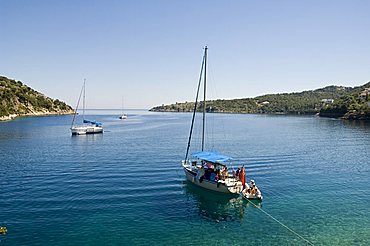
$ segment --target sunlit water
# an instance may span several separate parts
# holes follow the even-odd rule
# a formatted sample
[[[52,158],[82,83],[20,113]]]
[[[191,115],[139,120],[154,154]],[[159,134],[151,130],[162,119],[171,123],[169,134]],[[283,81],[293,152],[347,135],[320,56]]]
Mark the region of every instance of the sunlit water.
[[[72,116],[30,117],[0,123],[0,226],[8,227],[8,234],[0,236],[0,245],[306,245],[305,241],[282,226],[255,207],[239,197],[229,197],[207,192],[186,182],[180,163],[185,154],[191,118],[191,113],[151,113],[144,111],[126,111],[128,120],[118,120],[120,111],[89,111],[89,118],[102,121],[105,131],[103,135],[71,136],[69,128],[72,120]],[[258,206],[315,245],[370,245],[370,124],[362,122],[352,122],[311,117],[221,114],[213,114],[208,117],[206,146],[234,157],[233,168],[245,164],[247,171],[247,179],[254,178],[264,195],[264,200]],[[199,130],[195,130],[192,152],[199,146]]]

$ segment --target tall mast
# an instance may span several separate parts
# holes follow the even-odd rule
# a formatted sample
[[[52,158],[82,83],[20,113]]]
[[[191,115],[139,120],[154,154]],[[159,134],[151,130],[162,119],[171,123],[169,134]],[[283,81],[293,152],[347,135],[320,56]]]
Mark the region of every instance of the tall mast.
[[[191,140],[193,129],[194,124],[195,116],[197,110],[198,98],[200,90],[200,88],[202,80],[204,64],[205,56],[203,56],[201,68],[197,89],[197,91],[194,106],[193,113],[191,125],[188,142],[187,149],[185,157],[185,159],[183,160],[187,161],[187,159],[189,151]]]
[[[83,122],[85,118],[84,119],[85,113],[85,87],[86,79],[84,79],[83,92]]]
[[[72,128],[74,124],[75,119],[77,114],[77,112],[79,105],[82,94],[84,89],[84,85],[83,85],[80,92],[77,104],[75,110],[75,111],[72,122],[71,127]]]
[[[207,51],[208,47],[206,46],[205,45],[204,62],[204,87],[203,104],[203,121],[202,138],[202,151],[204,151],[204,145],[205,127],[205,122],[206,104],[206,84],[207,66]]]
[[[123,116],[124,113],[124,109],[123,111],[124,107],[124,99],[122,95],[122,109],[121,110]]]

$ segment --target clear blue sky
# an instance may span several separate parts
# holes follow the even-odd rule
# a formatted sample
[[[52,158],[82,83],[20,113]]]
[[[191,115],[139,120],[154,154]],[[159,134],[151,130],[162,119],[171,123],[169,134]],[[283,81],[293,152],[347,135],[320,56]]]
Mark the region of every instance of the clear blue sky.
[[[204,45],[209,45],[210,98],[235,98],[252,97],[268,93],[291,92],[318,88],[333,84],[348,86],[362,85],[370,80],[370,1],[365,0],[329,1],[322,0],[262,1],[249,0],[237,1],[206,0],[182,1],[178,0],[88,1],[0,0],[0,74],[21,81],[51,97],[61,99],[74,107],[84,78],[87,78],[87,107],[92,108],[120,108],[124,97],[125,108],[149,108],[156,105],[194,100],[196,87]]]

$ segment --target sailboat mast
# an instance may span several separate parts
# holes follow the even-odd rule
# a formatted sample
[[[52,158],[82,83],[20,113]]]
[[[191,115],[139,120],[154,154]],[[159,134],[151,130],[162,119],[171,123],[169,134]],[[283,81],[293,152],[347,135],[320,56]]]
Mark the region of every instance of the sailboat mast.
[[[84,79],[83,92],[83,121],[86,119],[84,118],[85,116],[85,87],[86,79]]]
[[[207,66],[207,50],[208,48],[209,47],[205,46],[204,63],[204,85],[203,106],[203,121],[202,138],[202,151],[204,151],[204,147],[205,131],[205,122],[206,104],[206,90]]]
[[[122,95],[122,115],[124,115],[124,97]]]
[[[71,128],[73,127],[74,123],[77,113],[77,112],[79,105],[82,94],[84,89],[84,85],[83,85],[80,92],[77,104],[75,110],[71,126]]]
[[[185,159],[183,160],[187,161],[187,159],[189,151],[191,140],[193,129],[195,117],[196,112],[198,103],[198,98],[200,90],[202,80],[204,64],[205,57],[203,56],[201,68],[199,78],[197,89],[197,91],[194,106],[193,113],[190,130],[188,142],[187,149],[185,157]]]

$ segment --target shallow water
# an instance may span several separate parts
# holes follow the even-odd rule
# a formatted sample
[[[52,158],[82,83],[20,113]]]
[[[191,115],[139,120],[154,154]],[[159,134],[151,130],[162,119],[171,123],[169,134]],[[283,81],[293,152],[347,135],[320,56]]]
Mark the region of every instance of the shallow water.
[[[8,234],[0,237],[0,245],[235,245],[306,245],[306,242],[239,197],[229,197],[207,192],[186,182],[180,164],[185,154],[191,118],[189,113],[151,113],[144,111],[127,111],[129,118],[122,121],[118,119],[120,111],[88,111],[90,119],[102,121],[105,131],[103,135],[71,136],[69,129],[72,116],[28,117],[0,123],[0,226],[8,227]],[[234,157],[233,168],[245,164],[247,171],[247,179],[254,178],[264,195],[264,201],[258,206],[315,245],[370,245],[370,124],[362,122],[355,122],[309,117],[224,114],[211,114],[207,119],[207,147]],[[200,146],[199,130],[195,129],[191,152]]]

